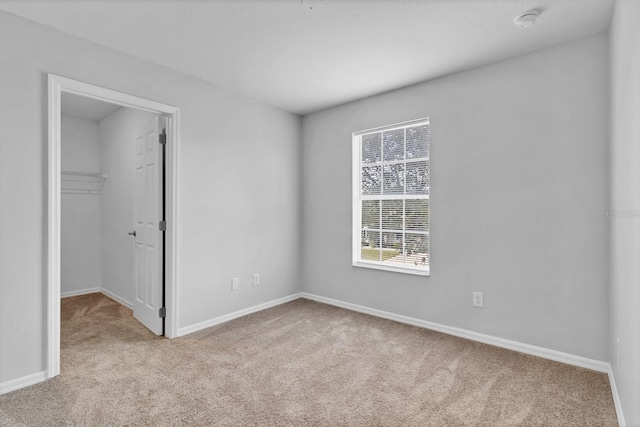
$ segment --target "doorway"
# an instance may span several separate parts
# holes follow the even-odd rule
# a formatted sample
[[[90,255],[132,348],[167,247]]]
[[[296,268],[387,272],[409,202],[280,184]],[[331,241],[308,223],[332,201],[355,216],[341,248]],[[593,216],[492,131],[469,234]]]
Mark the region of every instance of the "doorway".
[[[62,99],[72,97],[109,104],[118,108],[125,107],[149,118],[143,126],[138,126],[131,142],[136,148],[136,169],[133,185],[135,196],[145,196],[136,201],[135,227],[130,231],[135,239],[135,253],[139,260],[134,277],[135,286],[131,303],[138,312],[137,318],[156,334],[163,334],[170,338],[177,336],[177,320],[176,301],[177,297],[176,268],[176,221],[177,157],[179,112],[177,108],[59,76],[49,74],[49,86],[48,227],[48,237],[47,352],[47,377],[52,378],[60,373],[60,308],[61,286],[61,192],[63,180],[61,162],[61,135]],[[100,173],[75,171],[88,174],[82,178],[95,181],[88,184],[90,189],[99,190]],[[153,280],[139,280],[140,274],[155,276]],[[74,179],[73,172],[67,178]],[[151,204],[157,208],[150,209]]]

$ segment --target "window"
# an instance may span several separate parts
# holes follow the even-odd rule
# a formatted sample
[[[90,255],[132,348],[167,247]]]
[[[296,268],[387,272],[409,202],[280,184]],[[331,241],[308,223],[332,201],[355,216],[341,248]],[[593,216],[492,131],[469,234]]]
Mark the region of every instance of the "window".
[[[430,137],[429,118],[353,133],[353,265],[358,266],[425,275],[429,275],[429,143]]]

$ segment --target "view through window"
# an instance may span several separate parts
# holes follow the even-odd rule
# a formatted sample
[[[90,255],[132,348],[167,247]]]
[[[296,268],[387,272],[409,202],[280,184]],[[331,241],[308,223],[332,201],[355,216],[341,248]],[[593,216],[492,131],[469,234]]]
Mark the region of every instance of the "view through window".
[[[429,167],[430,129],[429,118],[353,133],[354,176],[353,263],[357,266],[377,268],[421,274],[429,274]]]

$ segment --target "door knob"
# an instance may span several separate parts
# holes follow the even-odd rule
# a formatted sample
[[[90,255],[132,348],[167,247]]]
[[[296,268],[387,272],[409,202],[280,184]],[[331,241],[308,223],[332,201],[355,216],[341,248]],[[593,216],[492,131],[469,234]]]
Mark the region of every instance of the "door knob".
[[[136,236],[136,232],[135,230],[133,231],[128,233],[128,235],[131,235],[135,237]]]

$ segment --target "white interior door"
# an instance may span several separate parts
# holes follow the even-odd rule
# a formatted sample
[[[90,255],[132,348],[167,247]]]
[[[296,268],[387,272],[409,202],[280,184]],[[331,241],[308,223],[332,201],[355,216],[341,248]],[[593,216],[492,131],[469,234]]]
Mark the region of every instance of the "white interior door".
[[[162,117],[156,116],[137,129],[135,135],[135,165],[134,196],[135,236],[135,279],[134,317],[157,335],[163,334],[163,280],[163,252],[164,232],[160,228],[163,217],[163,146],[160,142],[160,128],[163,124]]]

